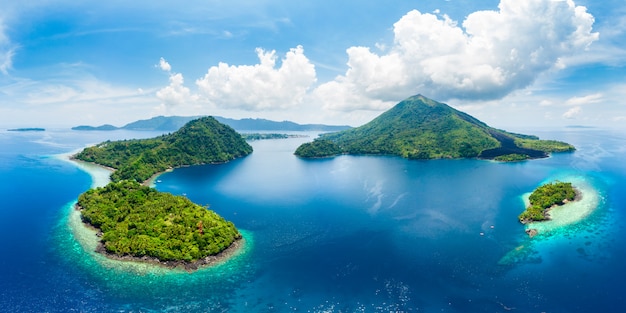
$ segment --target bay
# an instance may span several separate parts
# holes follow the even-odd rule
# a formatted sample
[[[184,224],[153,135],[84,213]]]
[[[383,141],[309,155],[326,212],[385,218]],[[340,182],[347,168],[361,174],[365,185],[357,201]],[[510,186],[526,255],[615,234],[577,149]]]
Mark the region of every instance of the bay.
[[[579,149],[574,153],[558,154],[546,159],[507,164],[477,160],[448,160],[414,161],[394,157],[342,156],[330,159],[302,160],[292,154],[297,146],[310,138],[253,141],[254,154],[225,164],[185,167],[161,175],[156,185],[158,190],[184,195],[234,222],[247,239],[245,252],[224,264],[192,273],[118,266],[84,249],[70,226],[73,200],[91,186],[91,177],[74,165],[54,157],[103,140],[155,136],[144,132],[78,132],[60,129],[37,134],[0,132],[0,195],[4,201],[0,209],[0,246],[4,248],[0,265],[0,307],[9,312],[38,311],[135,311],[270,312],[304,311],[319,312],[503,312],[512,309],[523,312],[619,312],[624,305],[622,280],[626,279],[624,222],[626,175],[626,136],[623,132],[592,129],[532,130],[522,132],[567,141]],[[561,228],[547,236],[529,239],[515,217],[525,208],[521,196],[544,182],[573,177],[585,180],[599,195],[598,207],[581,222]]]

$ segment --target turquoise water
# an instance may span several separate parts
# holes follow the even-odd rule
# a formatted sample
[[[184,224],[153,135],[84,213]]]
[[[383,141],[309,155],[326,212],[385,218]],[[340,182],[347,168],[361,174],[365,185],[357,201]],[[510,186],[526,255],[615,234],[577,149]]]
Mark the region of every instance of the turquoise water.
[[[33,311],[63,312],[78,311],[319,312],[505,312],[513,309],[520,312],[621,312],[625,303],[623,281],[626,277],[624,222],[626,195],[626,134],[607,131],[572,129],[548,132],[533,130],[525,132],[567,141],[579,147],[577,152],[529,162],[506,164],[474,160],[410,161],[392,157],[346,156],[321,160],[301,160],[293,156],[294,148],[310,137],[252,142],[254,154],[226,164],[181,168],[160,176],[156,189],[185,195],[197,203],[206,204],[241,228],[247,243],[238,255],[224,263],[192,273],[165,270],[143,265],[118,264],[92,252],[75,225],[77,218],[71,207],[79,194],[91,186],[93,177],[73,164],[53,156],[108,139],[150,137],[155,134],[136,132],[74,132],[61,130],[42,133],[0,133],[0,195],[5,202],[0,208],[0,246],[4,248],[0,266],[0,309],[10,312]],[[530,240],[515,217],[524,209],[523,196],[545,181],[578,178],[597,198],[597,204],[582,221],[552,228]]]

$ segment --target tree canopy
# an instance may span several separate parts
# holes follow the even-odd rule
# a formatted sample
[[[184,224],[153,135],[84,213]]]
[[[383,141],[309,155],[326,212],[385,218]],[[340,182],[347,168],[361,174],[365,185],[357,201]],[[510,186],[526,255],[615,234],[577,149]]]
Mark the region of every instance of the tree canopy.
[[[570,201],[575,199],[576,192],[571,183],[565,182],[555,182],[543,185],[534,190],[530,197],[529,196],[530,205],[524,212],[519,215],[520,222],[524,223],[532,221],[540,221],[548,219],[545,211],[555,205],[563,205],[566,200]]]
[[[120,256],[129,255],[136,257],[148,256],[157,258],[162,261],[175,260],[194,261],[208,256],[217,254],[229,247],[233,242],[242,237],[234,225],[207,208],[195,204],[185,197],[157,191],[153,188],[143,186],[136,182],[129,180],[111,183],[106,186],[90,190],[80,195],[77,204],[81,210],[82,220],[102,231],[102,242],[107,252]]]

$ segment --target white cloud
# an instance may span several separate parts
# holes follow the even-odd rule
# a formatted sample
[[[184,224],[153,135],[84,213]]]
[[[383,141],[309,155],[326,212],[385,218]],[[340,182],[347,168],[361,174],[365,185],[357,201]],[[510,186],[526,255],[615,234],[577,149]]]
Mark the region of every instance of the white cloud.
[[[146,118],[146,108],[154,103],[154,90],[146,90],[146,94],[139,94],[136,88],[113,85],[87,74],[77,74],[76,76],[66,77],[57,77],[44,80],[36,80],[12,77],[7,78],[0,94],[0,124],[19,126],[26,121],[38,121],[41,125],[52,126],[74,126],[84,124],[101,124],[124,120],[128,122],[140,118]],[[60,73],[64,70],[56,68]]]
[[[260,48],[256,50],[260,63],[255,65],[230,66],[224,62],[210,68],[205,76],[196,81],[200,95],[210,103],[219,107],[244,109],[253,111],[260,110],[273,110],[293,107],[302,102],[308,90],[316,80],[315,68],[305,55],[302,47],[298,46],[287,52],[279,67],[276,67],[277,56],[275,51],[267,52]]]
[[[577,106],[570,109],[563,114],[563,117],[567,119],[573,119],[575,118],[582,113],[582,108],[579,106]]]
[[[161,57],[159,62],[159,66],[161,70],[168,72],[171,72],[171,65],[162,57]]]
[[[159,63],[159,67],[164,71],[169,72],[169,85],[160,89],[156,93],[157,98],[161,99],[161,105],[158,109],[165,112],[168,108],[193,105],[198,101],[198,96],[191,93],[190,89],[184,86],[184,76],[180,73],[173,73],[171,65],[163,58],[161,56]]]
[[[593,94],[585,96],[577,97],[573,97],[567,100],[566,103],[567,105],[576,106],[601,102],[603,99],[603,95],[600,93],[595,93],[597,94]]]
[[[498,11],[478,11],[467,16],[461,27],[446,15],[440,17],[414,10],[408,13],[394,24],[394,42],[386,54],[378,55],[366,47],[352,47],[347,49],[349,70],[333,81],[322,85],[315,91],[316,99],[326,99],[325,107],[337,110],[366,109],[382,109],[413,94],[421,93],[439,100],[460,99],[488,100],[501,98],[513,91],[530,85],[542,72],[567,66],[564,58],[586,49],[590,44],[598,39],[598,34],[592,32],[593,16],[587,13],[585,7],[576,6],[572,0],[558,2],[538,0],[519,1],[515,0],[501,0]]]

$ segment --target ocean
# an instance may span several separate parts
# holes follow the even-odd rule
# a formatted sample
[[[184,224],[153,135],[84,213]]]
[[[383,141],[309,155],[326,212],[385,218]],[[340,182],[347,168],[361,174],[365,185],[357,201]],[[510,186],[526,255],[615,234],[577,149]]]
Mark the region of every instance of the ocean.
[[[158,190],[186,196],[234,222],[246,238],[245,245],[236,256],[216,266],[191,273],[111,261],[93,252],[90,234],[82,230],[73,205],[79,194],[90,188],[103,173],[77,166],[59,156],[105,140],[154,137],[159,133],[126,131],[82,132],[61,129],[42,132],[0,132],[0,312],[426,312],[624,312],[626,303],[626,231],[626,132],[587,128],[567,128],[555,130],[533,129],[522,131],[545,138],[562,140],[575,145],[578,151],[520,163],[502,163],[480,160],[407,160],[395,157],[365,156],[341,156],[329,159],[303,160],[292,155],[296,147],[314,137],[251,141],[254,151],[250,156],[223,164],[186,167],[162,174],[154,184]],[[557,213],[573,217],[564,222],[540,225],[540,235],[530,239],[516,217],[524,210],[524,196],[543,183],[559,180],[572,181],[585,188],[586,201],[568,212]]]

